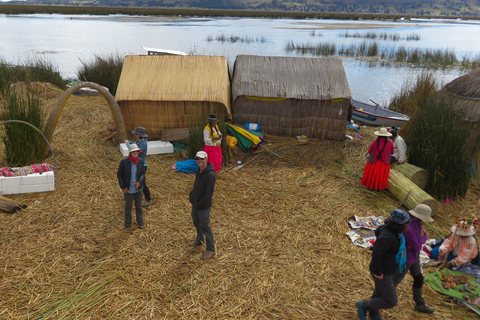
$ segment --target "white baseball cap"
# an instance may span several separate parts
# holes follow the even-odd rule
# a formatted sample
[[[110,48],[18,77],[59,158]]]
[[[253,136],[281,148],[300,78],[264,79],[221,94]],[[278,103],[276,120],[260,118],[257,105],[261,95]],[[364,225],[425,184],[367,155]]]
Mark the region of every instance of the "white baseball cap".
[[[208,154],[204,151],[199,151],[196,153],[196,157],[207,158],[208,158]]]

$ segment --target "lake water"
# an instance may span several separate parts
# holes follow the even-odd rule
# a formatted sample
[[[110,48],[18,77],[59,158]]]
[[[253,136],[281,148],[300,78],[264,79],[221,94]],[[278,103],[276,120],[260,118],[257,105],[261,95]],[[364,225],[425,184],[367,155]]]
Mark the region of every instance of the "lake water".
[[[401,21],[397,22],[320,20],[210,18],[156,17],[143,17],[118,15],[102,16],[56,15],[36,14],[34,15],[0,15],[0,57],[10,63],[21,63],[29,59],[42,57],[56,65],[65,78],[76,77],[77,71],[83,62],[91,62],[95,55],[122,54],[147,54],[141,47],[150,47],[183,51],[190,54],[213,55],[225,56],[231,68],[238,54],[285,56],[300,56],[300,54],[285,51],[287,44],[292,41],[301,44],[316,44],[320,42],[331,42],[338,45],[364,42],[366,39],[347,38],[339,36],[346,32],[353,33],[358,32],[362,34],[368,32],[395,34],[400,36],[400,41],[384,40],[376,40],[382,46],[414,48],[453,49],[458,56],[478,57],[480,50],[480,42],[471,39],[480,39],[480,24],[473,21]],[[386,103],[394,94],[398,93],[405,81],[413,81],[424,69],[413,66],[401,67],[371,67],[359,60],[352,58],[342,58],[352,95],[356,99],[367,102],[371,99],[379,103]],[[432,71],[439,81],[445,83],[465,73],[459,70],[438,70]],[[214,40],[221,35],[239,37],[242,41],[250,38],[251,42],[222,42]],[[406,41],[407,36],[412,34],[419,35],[420,41]]]

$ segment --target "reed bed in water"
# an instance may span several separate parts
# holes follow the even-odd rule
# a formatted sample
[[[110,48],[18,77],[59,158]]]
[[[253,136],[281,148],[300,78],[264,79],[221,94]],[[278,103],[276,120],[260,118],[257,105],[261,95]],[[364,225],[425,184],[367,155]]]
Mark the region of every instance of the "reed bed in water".
[[[378,32],[380,33],[374,32],[370,32],[372,31],[362,33],[358,32],[353,32],[345,31],[347,32],[339,33],[339,37],[350,38],[362,38],[378,40],[385,40],[398,41],[401,39],[399,34],[398,33]],[[407,41],[414,38],[410,38],[406,38]]]
[[[153,206],[144,209],[145,230],[134,228],[130,233],[123,230],[123,198],[116,179],[116,171],[121,157],[118,148],[105,139],[105,129],[114,121],[102,97],[86,97],[72,96],[65,107],[52,140],[60,170],[60,189],[53,192],[10,196],[29,205],[15,214],[0,213],[1,317],[9,319],[70,319],[74,318],[93,319],[194,319],[263,319],[272,318],[295,319],[356,319],[354,302],[372,295],[373,285],[368,269],[371,252],[354,246],[345,234],[349,216],[385,215],[399,204],[387,191],[371,192],[359,186],[367,149],[373,138],[373,128],[360,131],[365,139],[339,142],[312,140],[303,143],[294,139],[266,135],[265,146],[278,155],[261,148],[251,156],[237,151],[237,158],[247,164],[238,171],[227,165],[218,173],[211,220],[218,253],[213,260],[205,262],[199,259],[204,248],[188,246],[195,233],[191,220],[188,197],[195,175],[178,173],[170,169],[174,162],[181,159],[180,153],[149,156],[147,179],[153,196]],[[471,188],[464,200],[441,206],[433,226],[445,235],[459,210],[472,207],[479,198],[480,190]],[[414,313],[411,292],[412,279],[408,277],[399,287],[399,305],[383,314],[386,319],[429,319],[433,317]],[[428,304],[437,309],[438,317],[472,319],[476,316],[427,287],[425,293]]]
[[[221,42],[226,42],[237,43],[235,42],[244,43],[264,43],[269,42],[269,40],[263,36],[257,37],[242,36],[231,35],[221,34],[214,37],[212,36],[211,35],[207,37],[207,41],[210,42],[214,41]]]
[[[468,69],[477,67],[480,63],[479,57],[472,57],[464,56],[459,59],[453,49],[430,49],[408,48],[403,46],[393,47],[383,47],[378,45],[377,41],[365,41],[358,43],[339,45],[333,42],[320,42],[316,44],[308,43],[297,43],[291,40],[285,47],[285,51],[305,55],[305,54],[319,56],[323,56],[334,55],[350,57],[370,57],[378,60],[385,64],[389,62],[396,65],[412,64],[430,68],[440,68],[459,67]]]

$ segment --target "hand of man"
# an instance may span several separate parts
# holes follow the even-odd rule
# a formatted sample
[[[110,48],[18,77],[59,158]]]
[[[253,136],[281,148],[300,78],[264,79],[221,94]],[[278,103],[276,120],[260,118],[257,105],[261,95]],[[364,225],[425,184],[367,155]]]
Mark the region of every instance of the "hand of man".
[[[128,193],[128,188],[124,188],[126,189],[122,189],[123,193],[126,193],[124,194]]]
[[[139,188],[140,187],[140,183],[138,182],[135,183],[136,188]]]
[[[382,280],[384,278],[383,274],[379,275],[374,275],[376,278]]]
[[[446,264],[446,268],[451,269],[453,267],[453,263],[450,261]]]

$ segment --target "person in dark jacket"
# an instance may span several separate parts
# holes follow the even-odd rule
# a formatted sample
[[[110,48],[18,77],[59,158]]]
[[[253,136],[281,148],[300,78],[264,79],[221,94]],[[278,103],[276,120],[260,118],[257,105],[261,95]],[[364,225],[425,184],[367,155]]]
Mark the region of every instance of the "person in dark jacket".
[[[146,158],[148,150],[148,144],[147,139],[148,135],[144,127],[138,126],[132,133],[135,135],[136,141],[134,142],[127,140],[124,141],[128,148],[132,143],[136,144],[141,151],[139,157],[144,161],[145,171],[145,175],[147,171],[147,163]],[[143,193],[145,196],[145,202],[142,203],[142,207],[147,207],[151,205],[152,201],[150,191],[148,187],[145,179],[143,183]]]
[[[206,251],[202,259],[206,260],[211,258],[216,254],[213,233],[210,226],[210,213],[212,204],[212,200],[216,179],[213,165],[208,162],[208,157],[207,153],[203,151],[198,151],[195,158],[199,168],[196,172],[196,176],[193,188],[189,195],[189,200],[192,205],[191,215],[197,234],[196,239],[189,244],[192,246],[200,246],[206,237]]]
[[[362,320],[367,320],[367,312],[370,312],[370,318],[373,320],[381,320],[379,310],[393,308],[397,303],[398,299],[395,285],[393,279],[393,275],[398,267],[402,273],[405,267],[406,259],[405,239],[402,234],[408,229],[408,224],[410,220],[408,213],[402,210],[397,209],[390,212],[391,217],[385,220],[385,225],[379,228],[375,231],[376,241],[373,248],[372,257],[370,265],[370,271],[375,284],[375,288],[370,300],[366,300],[356,303],[358,317]]]
[[[136,144],[129,144],[129,156],[121,160],[118,168],[117,175],[120,187],[124,193],[125,203],[125,229],[130,229],[132,222],[132,216],[131,214],[133,201],[135,202],[136,216],[136,221],[140,228],[146,228],[143,220],[142,201],[142,192],[145,175],[145,168],[143,160],[139,156],[140,150]]]

